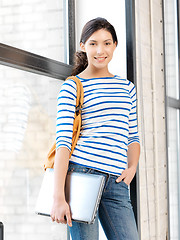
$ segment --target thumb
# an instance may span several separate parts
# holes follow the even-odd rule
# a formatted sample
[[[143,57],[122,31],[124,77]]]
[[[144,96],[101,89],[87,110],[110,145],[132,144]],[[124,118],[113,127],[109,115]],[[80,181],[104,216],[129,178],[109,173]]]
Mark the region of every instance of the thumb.
[[[116,179],[117,184],[118,183],[121,182],[124,178],[125,177],[123,173]]]
[[[118,183],[122,181],[122,176],[121,176],[117,178],[116,181]]]

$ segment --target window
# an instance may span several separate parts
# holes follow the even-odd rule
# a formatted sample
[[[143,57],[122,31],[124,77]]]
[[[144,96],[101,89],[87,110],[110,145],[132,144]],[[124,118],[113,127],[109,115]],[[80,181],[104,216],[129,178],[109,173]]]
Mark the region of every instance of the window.
[[[53,239],[66,239],[66,225],[61,225],[51,224],[51,219],[35,215],[34,209],[37,196],[43,176],[43,162],[46,157],[48,149],[55,139],[56,98],[63,80],[71,74],[75,42],[74,29],[74,0],[47,1],[35,0],[26,2],[19,0],[3,0],[0,4],[1,6],[0,21],[1,26],[0,47],[0,74],[1,78],[0,101],[0,161],[0,204],[1,220],[4,224],[4,231],[5,239],[21,240],[36,239],[50,240]]]
[[[180,145],[180,95],[179,60],[180,47],[179,34],[179,1],[164,0],[164,27],[165,49],[165,56],[166,78],[167,110],[166,108],[167,116],[167,124],[168,162],[168,188],[169,210],[169,239],[176,240],[180,239],[180,231],[179,233],[180,225],[180,163],[180,153],[179,149]]]
[[[60,0],[61,1],[54,0],[50,1],[46,0],[45,1],[37,0],[32,1],[28,0],[27,1],[17,0],[12,1],[8,0],[2,0],[0,4],[1,10],[0,19],[1,27],[0,42],[5,44],[43,56],[57,60],[63,62],[66,60],[65,54],[66,40],[66,21],[65,17],[66,11],[66,1]]]
[[[4,224],[5,235],[5,239],[15,239],[38,240],[40,239],[49,240],[57,238],[58,234],[65,239],[66,233],[65,225],[59,225],[58,227],[52,223],[50,218],[36,215],[35,212],[35,205],[42,180],[43,174],[43,162],[47,155],[48,149],[55,140],[56,99],[58,92],[63,81],[48,77],[27,72],[4,66],[0,66],[0,71],[5,76],[3,81],[1,81],[0,102],[0,113],[1,117],[0,152],[1,159],[0,164],[0,202],[1,220]]]

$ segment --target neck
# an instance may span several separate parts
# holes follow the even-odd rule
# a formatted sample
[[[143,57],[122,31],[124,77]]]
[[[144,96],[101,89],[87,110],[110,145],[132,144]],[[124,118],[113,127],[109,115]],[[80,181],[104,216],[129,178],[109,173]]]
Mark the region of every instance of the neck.
[[[110,73],[108,69],[93,69],[89,67],[87,67],[84,71],[79,74],[80,77],[89,78],[104,77],[113,77],[114,75]]]

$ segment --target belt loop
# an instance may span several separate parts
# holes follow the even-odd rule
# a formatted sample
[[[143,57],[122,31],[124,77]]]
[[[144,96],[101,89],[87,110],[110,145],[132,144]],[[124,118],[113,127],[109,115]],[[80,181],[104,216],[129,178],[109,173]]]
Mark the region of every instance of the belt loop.
[[[108,181],[110,178],[110,174],[106,173],[107,177],[105,183],[103,192],[104,191],[105,193],[106,190],[105,189],[108,183]]]

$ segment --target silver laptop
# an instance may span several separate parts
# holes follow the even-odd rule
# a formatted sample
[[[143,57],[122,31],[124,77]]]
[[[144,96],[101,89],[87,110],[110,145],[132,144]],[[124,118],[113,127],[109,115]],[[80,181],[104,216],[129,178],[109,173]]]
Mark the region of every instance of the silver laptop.
[[[94,222],[98,209],[99,204],[104,186],[105,182],[105,177],[101,175],[90,174],[86,173],[68,172],[66,180],[66,199],[70,206],[72,216],[72,220],[86,223],[90,224]],[[47,169],[44,176],[38,197],[36,204],[35,213],[42,215],[50,216],[51,211],[53,202],[54,180],[54,169]]]

